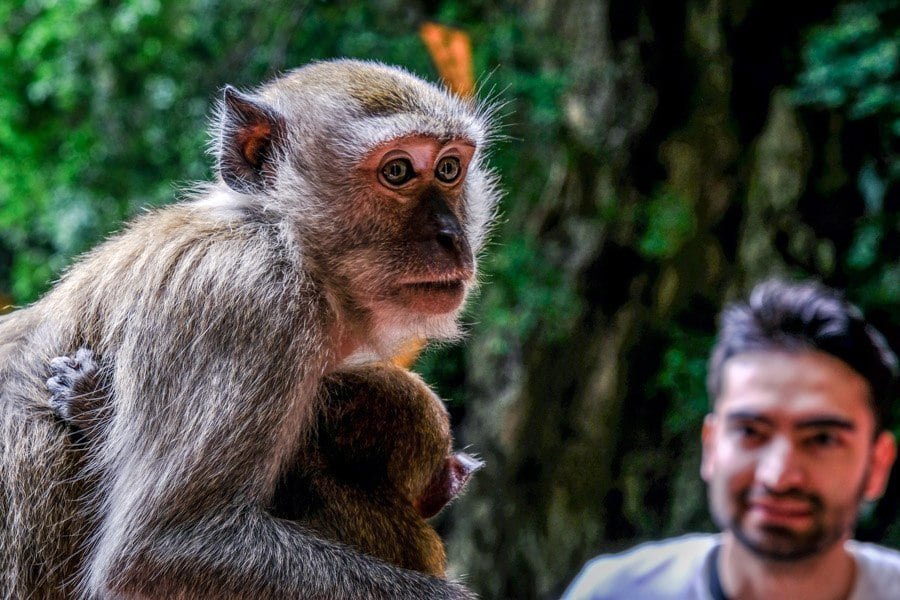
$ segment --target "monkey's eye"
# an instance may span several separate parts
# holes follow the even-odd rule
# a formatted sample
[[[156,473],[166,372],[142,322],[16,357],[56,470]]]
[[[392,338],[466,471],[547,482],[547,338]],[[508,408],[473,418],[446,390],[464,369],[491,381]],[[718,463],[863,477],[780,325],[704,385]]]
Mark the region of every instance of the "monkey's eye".
[[[461,172],[461,166],[459,158],[452,156],[442,158],[438,163],[435,171],[437,179],[445,183],[452,183],[457,180]]]
[[[397,158],[388,162],[382,167],[381,172],[382,176],[387,183],[394,186],[398,186],[407,182],[414,177],[414,172],[411,162],[405,158]]]

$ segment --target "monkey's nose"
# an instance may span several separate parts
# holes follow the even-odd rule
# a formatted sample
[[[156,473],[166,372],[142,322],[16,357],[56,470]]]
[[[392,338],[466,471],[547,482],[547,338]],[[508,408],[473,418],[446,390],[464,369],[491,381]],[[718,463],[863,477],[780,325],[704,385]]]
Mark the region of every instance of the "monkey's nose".
[[[461,250],[460,243],[460,236],[457,234],[449,232],[440,231],[437,235],[437,241],[440,246],[451,253],[459,254]]]
[[[460,225],[456,218],[451,215],[438,215],[437,220],[437,226],[436,239],[439,245],[448,251],[458,254],[462,251],[462,241],[463,233]]]

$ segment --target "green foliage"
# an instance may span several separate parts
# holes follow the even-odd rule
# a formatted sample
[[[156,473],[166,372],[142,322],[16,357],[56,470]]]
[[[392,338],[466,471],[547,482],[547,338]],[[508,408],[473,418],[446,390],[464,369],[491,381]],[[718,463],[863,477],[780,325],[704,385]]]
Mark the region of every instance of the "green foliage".
[[[440,397],[450,406],[457,406],[465,404],[464,399],[465,352],[463,346],[457,345],[450,348],[446,347],[434,346],[427,348],[414,364],[413,369],[422,375],[426,382],[433,387]]]
[[[800,75],[795,97],[799,103],[846,109],[847,116],[854,119],[882,117],[895,135],[900,137],[900,29],[897,14],[900,4],[897,0],[869,0],[851,3],[841,7],[834,22],[814,29],[811,33],[804,54],[805,69]]]
[[[843,260],[850,279],[849,294],[866,309],[877,309],[893,315],[900,298],[900,271],[897,267],[896,235],[900,222],[895,205],[887,204],[887,196],[900,180],[900,159],[896,151],[900,133],[900,0],[858,0],[839,7],[833,20],[810,30],[803,53],[804,69],[799,75],[793,99],[800,104],[829,109],[835,114],[850,120],[868,120],[876,124],[881,138],[863,158],[861,168],[854,174],[856,187],[864,202],[865,214],[855,225],[851,244]]]
[[[509,351],[503,342],[511,337],[521,340],[528,340],[538,332],[546,340],[557,340],[570,329],[572,323],[581,311],[580,300],[560,269],[556,268],[543,254],[537,242],[523,237],[513,237],[493,250],[485,266],[485,279],[488,284],[484,300],[477,308],[477,315],[498,332],[492,351],[500,356]]]
[[[883,231],[879,221],[871,219],[861,222],[857,229],[855,238],[848,254],[847,263],[850,268],[859,270],[868,268],[874,265],[878,257],[878,252],[880,244],[883,238]]]
[[[659,260],[673,257],[687,240],[695,234],[697,224],[693,205],[686,197],[672,190],[662,189],[652,196],[642,208],[641,219],[643,232],[638,243],[638,250],[647,258]]]
[[[695,433],[709,409],[709,402],[705,384],[707,362],[710,350],[714,342],[714,336],[707,332],[695,331],[676,325],[670,330],[670,342],[663,356],[662,366],[655,382],[651,384],[651,392],[660,392],[670,398],[670,403],[666,418],[666,435],[673,437]]]

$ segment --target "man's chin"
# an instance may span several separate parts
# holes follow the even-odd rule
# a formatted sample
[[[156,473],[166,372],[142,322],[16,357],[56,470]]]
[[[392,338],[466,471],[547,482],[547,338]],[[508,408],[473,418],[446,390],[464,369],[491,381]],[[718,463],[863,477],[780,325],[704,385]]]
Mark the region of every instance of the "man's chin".
[[[822,531],[815,529],[804,532],[798,532],[786,527],[769,525],[756,527],[748,530],[742,527],[733,527],[732,532],[737,541],[754,555],[762,559],[775,562],[795,562],[805,560],[823,552],[840,539],[828,540]]]

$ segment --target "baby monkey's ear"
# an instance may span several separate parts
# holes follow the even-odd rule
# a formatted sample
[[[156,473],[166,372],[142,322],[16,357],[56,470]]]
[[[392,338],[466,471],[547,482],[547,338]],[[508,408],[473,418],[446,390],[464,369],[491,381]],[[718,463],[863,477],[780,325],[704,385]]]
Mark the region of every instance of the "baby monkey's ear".
[[[415,507],[421,516],[426,519],[435,516],[451,501],[459,495],[472,475],[484,466],[483,462],[464,452],[457,452],[447,457],[433,477],[421,496],[414,501]]]
[[[225,86],[220,125],[217,168],[226,184],[239,193],[253,193],[265,191],[274,179],[278,156],[284,150],[286,125],[284,118],[273,108],[260,101],[243,94],[231,86]]]

